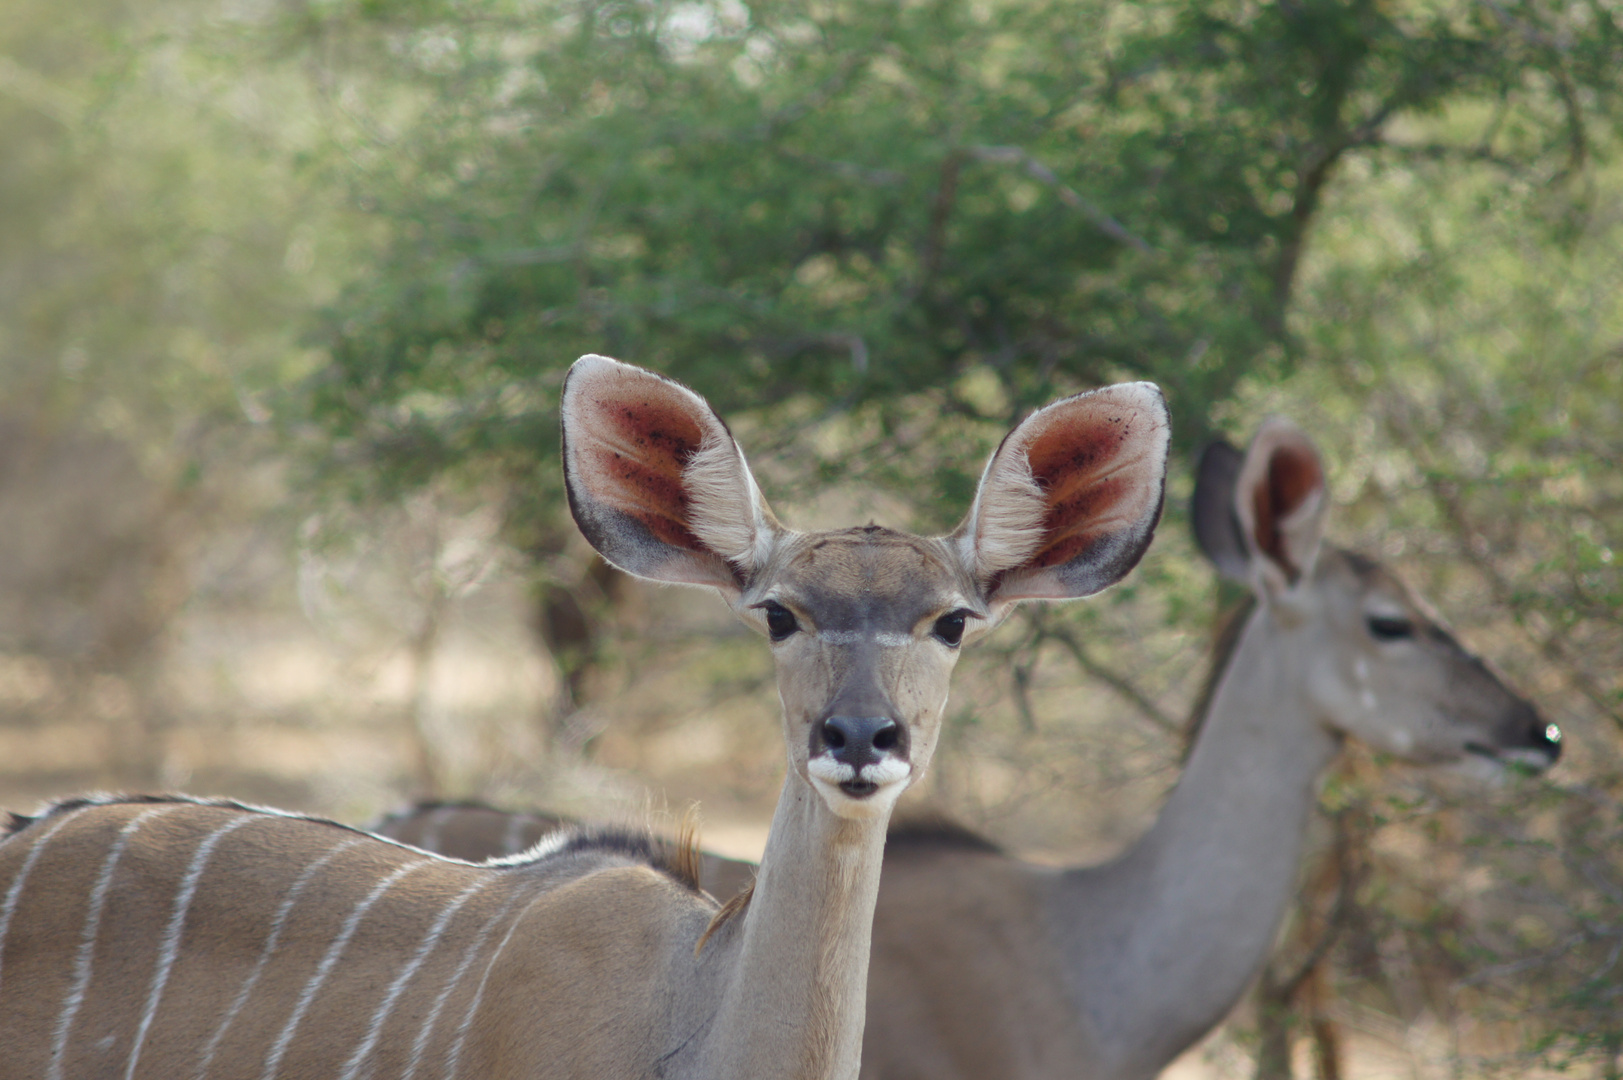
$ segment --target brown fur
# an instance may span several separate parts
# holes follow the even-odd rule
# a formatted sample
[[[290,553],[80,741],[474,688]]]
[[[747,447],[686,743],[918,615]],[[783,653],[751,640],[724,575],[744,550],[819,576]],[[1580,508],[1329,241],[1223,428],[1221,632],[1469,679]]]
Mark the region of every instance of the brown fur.
[[[128,836],[105,891],[82,1003],[74,1013],[63,1076],[123,1075],[159,964],[164,928],[173,916],[183,876],[205,837],[237,816],[250,819],[220,840],[197,883],[178,953],[143,1045],[138,1076],[191,1076],[268,939],[275,909],[303,868],[323,853],[344,848],[305,889],[271,962],[218,1046],[216,1075],[253,1074],[271,1052],[345,921],[387,874],[406,871],[375,900],[307,1008],[283,1060],[282,1075],[329,1075],[361,1041],[385,990],[446,904],[471,883],[487,883],[457,914],[418,975],[424,985],[444,986],[482,924],[507,909],[507,924],[552,916],[552,927],[575,925],[584,942],[603,936],[603,928],[642,918],[633,909],[651,903],[666,914],[650,925],[696,936],[715,909],[652,857],[657,845],[622,833],[582,835],[538,858],[482,868],[437,857],[322,819],[262,811],[226,800],[115,796],[63,801],[0,845],[0,894],[5,894],[35,838],[60,821],[36,858],[19,899],[0,962],[0,1041],[9,1048],[0,1075],[47,1077],[54,1034],[74,984],[98,876],[127,826],[141,814],[150,815]],[[531,1076],[494,1047],[522,1045],[537,1038],[508,1015],[477,1024],[464,1063],[491,1062],[487,1076]],[[399,1034],[377,1042],[378,1075],[400,1075],[430,998],[421,997],[386,1026]],[[587,962],[555,957],[547,965],[552,1010],[564,1006],[570,991],[602,977]],[[424,1075],[435,1075],[451,1049],[462,1012],[430,1040]],[[536,963],[531,949],[492,969],[504,980]],[[613,945],[597,958],[611,968],[647,962]],[[558,1050],[566,1057],[588,1062],[596,1051],[566,1040]],[[474,980],[463,980],[452,1002],[463,1009],[471,1004]],[[67,964],[59,958],[58,941],[70,942]],[[481,955],[495,956],[495,942],[488,939]]]

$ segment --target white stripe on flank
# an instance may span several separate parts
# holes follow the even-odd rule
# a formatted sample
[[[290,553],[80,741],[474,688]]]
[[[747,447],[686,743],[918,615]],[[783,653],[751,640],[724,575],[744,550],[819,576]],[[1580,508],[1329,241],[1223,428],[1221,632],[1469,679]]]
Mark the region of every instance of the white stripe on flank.
[[[401,866],[377,883],[348,917],[307,983],[291,1015],[266,1060],[261,1080],[273,1080],[303,1017],[367,912],[380,897],[401,878],[412,871],[431,863],[431,859],[420,859]]]
[[[228,1030],[245,1005],[279,943],[288,917],[297,899],[313,877],[330,861],[338,855],[363,842],[364,837],[356,836],[336,845],[305,868],[289,889],[277,911],[265,944],[253,970],[245,981],[204,1051],[196,1073],[196,1080],[204,1080],[211,1064]]]
[[[131,835],[149,818],[188,804],[171,804],[147,809],[129,820],[121,829],[102,866],[92,892],[79,950],[75,960],[73,983],[57,1022],[51,1060],[48,1072],[48,1080],[62,1080],[64,1059],[73,1022],[82,1004],[91,978],[93,955],[107,893],[116,867]]]
[[[3,961],[5,940],[24,884],[34,864],[43,851],[46,842],[66,821],[80,812],[81,808],[59,814],[54,822],[35,840],[8,891],[3,906],[0,910],[0,961]]]
[[[498,960],[526,915],[545,895],[544,891],[530,901],[515,919],[487,964],[478,986],[461,1023],[447,1059],[445,1076],[446,1080],[455,1080],[459,1070],[459,1060],[467,1035],[480,1004],[487,982]]]
[[[196,851],[181,884],[163,940],[145,1008],[134,1039],[125,1075],[126,1080],[132,1080],[144,1041],[152,1023],[171,971],[177,957],[185,919],[202,873],[215,847],[225,835],[256,819],[248,814],[240,814],[205,838]]]
[[[413,1080],[419,1068],[431,1034],[449,997],[469,969],[494,929],[511,911],[524,892],[516,890],[503,906],[482,927],[444,988],[437,997],[414,1042],[411,1057],[406,1071],[400,1080]]]
[[[493,876],[485,875],[464,890],[441,912],[416,952],[391,985],[383,1001],[374,1014],[367,1034],[348,1061],[340,1080],[355,1080],[362,1064],[375,1047],[385,1022],[394,1005],[408,983],[434,949],[450,920],[472,896],[489,884]]]

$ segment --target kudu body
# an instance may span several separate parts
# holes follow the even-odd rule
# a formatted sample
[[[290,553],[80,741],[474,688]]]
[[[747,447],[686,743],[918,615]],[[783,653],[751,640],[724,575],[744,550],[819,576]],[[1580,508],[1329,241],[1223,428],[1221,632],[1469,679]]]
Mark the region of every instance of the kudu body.
[[[1027,417],[992,455],[966,522],[952,535],[927,539],[874,526],[807,535],[783,528],[767,507],[730,432],[702,399],[674,381],[600,357],[583,357],[569,372],[562,398],[565,478],[572,514],[591,544],[621,569],[658,581],[712,586],[774,645],[789,767],[754,890],[719,910],[680,866],[663,868],[645,839],[561,835],[510,864],[468,865],[325,822],[190,799],[108,799],[72,802],[12,824],[0,850],[0,1078],[342,1078],[852,1078],[859,1072],[870,931],[886,825],[897,795],[928,766],[959,644],[987,631],[1019,600],[1083,596],[1112,584],[1140,558],[1159,516],[1167,435],[1165,408],[1154,386],[1134,383],[1065,399]]]
[[[902,826],[889,836],[876,911],[862,1076],[867,1080],[1038,1080],[1150,1078],[1223,1019],[1266,958],[1294,885],[1318,779],[1347,734],[1410,761],[1425,763],[1519,759],[1540,767],[1554,761],[1559,747],[1533,709],[1456,643],[1427,607],[1378,564],[1319,542],[1327,498],[1318,454],[1302,433],[1278,421],[1266,424],[1246,457],[1219,443],[1203,458],[1193,510],[1200,546],[1224,574],[1251,584],[1256,600],[1216,669],[1185,771],[1154,826],[1124,854],[1104,865],[1063,870],[1024,863],[960,829]]]

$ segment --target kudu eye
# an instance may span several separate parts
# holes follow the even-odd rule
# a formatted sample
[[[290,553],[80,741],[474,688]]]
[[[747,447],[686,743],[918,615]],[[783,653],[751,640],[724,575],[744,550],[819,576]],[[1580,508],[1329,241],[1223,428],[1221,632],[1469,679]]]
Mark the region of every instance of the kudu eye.
[[[1390,616],[1367,616],[1366,624],[1373,637],[1381,641],[1393,641],[1407,639],[1414,636],[1415,628],[1413,622],[1407,618]]]
[[[764,611],[771,641],[780,642],[792,635],[800,628],[795,616],[790,610],[778,603],[770,601],[761,606]]]
[[[962,610],[958,610],[940,616],[935,622],[931,633],[949,647],[956,647],[960,644],[965,628],[965,621],[970,613]]]

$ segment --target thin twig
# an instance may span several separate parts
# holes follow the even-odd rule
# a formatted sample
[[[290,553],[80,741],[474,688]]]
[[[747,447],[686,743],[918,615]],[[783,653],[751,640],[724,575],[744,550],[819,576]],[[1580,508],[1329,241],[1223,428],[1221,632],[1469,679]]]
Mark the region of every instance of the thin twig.
[[[1052,188],[1062,203],[1083,214],[1108,236],[1145,254],[1154,254],[1156,249],[1098,206],[1061,181],[1052,169],[1021,147],[1011,146],[978,146],[969,148],[968,153],[974,159],[990,163],[1022,165],[1027,175]]]
[[[1054,640],[1065,647],[1078,665],[1090,676],[1106,684],[1140,710],[1156,727],[1170,734],[1177,735],[1180,726],[1125,676],[1103,665],[1090,656],[1084,647],[1068,628],[1061,627],[1039,626],[1034,644],[1039,647],[1044,639]]]

